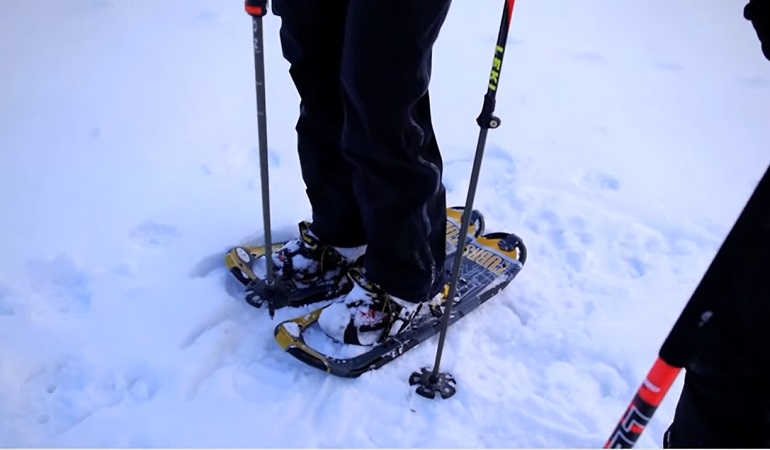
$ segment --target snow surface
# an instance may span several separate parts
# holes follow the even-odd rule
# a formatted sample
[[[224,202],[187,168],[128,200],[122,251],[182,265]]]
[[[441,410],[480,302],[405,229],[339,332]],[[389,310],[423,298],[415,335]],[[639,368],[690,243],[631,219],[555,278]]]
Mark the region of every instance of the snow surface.
[[[490,133],[475,206],[485,212],[488,228],[516,231],[529,246],[529,260],[515,282],[500,296],[451,328],[443,362],[459,381],[458,395],[447,401],[426,401],[407,385],[410,372],[433,363],[436,339],[381,369],[353,380],[329,377],[282,352],[272,338],[275,321],[232,296],[221,258],[231,245],[260,242],[262,236],[251,27],[240,1],[188,0],[5,0],[0,18],[0,444],[4,446],[91,446],[600,447],[644,376],[664,338],[770,160],[770,64],[763,59],[753,29],[742,17],[743,0],[650,0],[642,2],[598,0],[517,1],[496,106],[503,125]],[[486,86],[502,3],[489,0],[456,0],[436,48],[433,93],[436,127],[445,158],[449,204],[463,204],[478,132],[475,122]],[[278,18],[265,18],[273,237],[290,238],[310,215],[294,147],[297,99],[277,42]],[[639,441],[639,447],[658,447],[681,387],[681,376]],[[300,314],[280,311],[275,320]]]

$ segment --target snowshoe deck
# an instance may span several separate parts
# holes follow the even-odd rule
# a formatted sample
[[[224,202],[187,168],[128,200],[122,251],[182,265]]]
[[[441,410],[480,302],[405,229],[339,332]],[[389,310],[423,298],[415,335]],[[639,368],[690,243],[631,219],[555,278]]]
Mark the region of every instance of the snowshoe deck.
[[[365,347],[363,353],[350,357],[336,357],[325,354],[307,344],[303,334],[316,323],[324,307],[277,325],[274,331],[276,341],[282,349],[301,361],[333,375],[344,377],[357,377],[366,372],[379,368],[439,333],[441,328],[443,305],[433,308],[431,314],[425,316],[404,331],[373,347]],[[492,298],[509,284],[521,270],[526,259],[526,249],[520,238],[510,233],[492,233],[485,235],[468,235],[466,242],[456,297],[449,320],[450,326],[479,306]],[[447,233],[447,254],[455,253],[459,235],[460,219],[459,214],[450,217]],[[454,258],[448,257],[445,269],[450,272]],[[449,294],[447,285],[445,295]]]

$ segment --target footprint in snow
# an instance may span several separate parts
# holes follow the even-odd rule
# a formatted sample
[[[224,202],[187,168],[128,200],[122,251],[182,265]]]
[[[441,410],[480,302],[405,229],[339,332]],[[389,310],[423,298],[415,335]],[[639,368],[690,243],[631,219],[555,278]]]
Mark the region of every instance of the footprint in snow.
[[[45,364],[25,379],[18,392],[21,407],[17,409],[21,422],[26,422],[28,428],[36,429],[36,434],[53,437],[73,427],[100,409],[117,405],[123,401],[126,393],[126,383],[124,379],[109,373],[98,373],[79,356],[69,355]]]
[[[135,227],[129,234],[131,240],[140,245],[147,247],[159,247],[169,245],[178,239],[179,233],[175,227],[165,224],[152,221],[148,221]]]
[[[765,77],[757,76],[752,77],[742,77],[738,79],[738,84],[744,87],[749,88],[764,88],[770,86],[770,79]]]
[[[204,21],[214,21],[220,19],[220,15],[214,12],[210,11],[203,11],[197,15],[197,19]]]
[[[139,365],[134,367],[126,372],[123,376],[126,391],[132,400],[137,403],[142,403],[153,399],[160,387],[158,380],[147,367]]]
[[[13,296],[10,288],[1,284],[0,285],[0,317],[6,316],[10,316],[14,315],[16,311],[16,307],[14,305]]]
[[[497,145],[491,145],[487,151],[487,155],[491,158],[497,160],[502,165],[506,165],[508,169],[512,171],[516,169],[517,162],[513,155],[508,151],[502,147]]]
[[[579,185],[586,189],[594,191],[618,191],[621,186],[618,179],[608,174],[594,170],[588,170],[582,174],[578,181]]]
[[[576,217],[564,217],[552,209],[544,208],[527,220],[526,225],[536,234],[546,238],[544,242],[547,253],[563,260],[571,271],[577,273],[585,272],[589,265],[589,252],[586,245],[594,240],[593,235],[586,230],[584,218]]]
[[[25,377],[19,379],[19,384],[8,397],[8,405],[14,405],[5,418],[15,423],[28,434],[45,440],[54,438],[87,419],[96,412],[126,402],[137,404],[152,400],[159,389],[159,382],[149,369],[141,364],[131,367],[124,371],[97,370],[78,354],[68,354],[43,363]]]
[[[606,62],[606,57],[600,53],[589,51],[583,51],[581,52],[573,52],[572,55],[575,58],[586,62],[591,63],[597,64]]]
[[[92,297],[91,278],[69,255],[60,255],[51,259],[38,259],[28,262],[29,278],[34,281],[31,290],[32,294],[29,303],[32,310],[39,314],[57,316],[71,314],[82,314],[89,311]],[[0,291],[0,305],[2,302],[2,295]]]
[[[685,69],[685,66],[675,62],[661,61],[655,63],[652,67],[660,71],[671,72],[679,72]]]

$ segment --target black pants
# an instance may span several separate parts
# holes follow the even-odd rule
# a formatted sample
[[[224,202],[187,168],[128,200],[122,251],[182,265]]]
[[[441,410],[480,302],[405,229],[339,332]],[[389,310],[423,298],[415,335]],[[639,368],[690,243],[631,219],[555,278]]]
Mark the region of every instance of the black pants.
[[[767,170],[735,227],[741,231],[725,241],[715,260],[723,256],[714,275],[718,277],[720,283],[700,295],[715,295],[718,307],[698,343],[694,359],[686,367],[685,381],[673,422],[664,436],[664,446],[670,448],[770,448],[770,169]]]
[[[664,436],[664,448],[770,448],[770,359],[766,356],[767,350],[758,346],[767,345],[767,340],[748,342],[735,335],[736,329],[722,329],[709,343],[712,350],[706,351],[687,367],[684,386],[676,408],[674,420]],[[764,325],[761,330],[768,333],[768,327]]]
[[[326,244],[345,247],[367,244],[366,267],[367,277],[395,296],[419,302],[438,292],[443,282],[445,254],[446,202],[442,180],[443,164],[432,125],[428,89],[431,72],[432,48],[449,8],[450,0],[274,0],[272,12],[281,17],[280,37],[284,56],[290,64],[290,73],[301,99],[299,118],[297,123],[298,151],[307,193],[313,212],[312,231]]]

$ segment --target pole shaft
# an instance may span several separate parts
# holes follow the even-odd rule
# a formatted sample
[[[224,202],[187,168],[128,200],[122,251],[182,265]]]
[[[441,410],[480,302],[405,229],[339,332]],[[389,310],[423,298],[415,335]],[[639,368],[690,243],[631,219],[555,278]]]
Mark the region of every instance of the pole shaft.
[[[261,16],[253,16],[254,53],[257,109],[258,135],[262,203],[264,238],[267,282],[272,284],[273,278],[272,243],[270,220],[270,205],[267,132],[266,111],[265,68],[263,46],[263,25]]]
[[[438,375],[450,318],[454,301],[457,294],[457,284],[468,230],[472,214],[473,204],[480,175],[482,160],[489,128],[496,128],[499,124],[499,119],[493,116],[498,83],[513,10],[514,0],[506,0],[499,29],[493,62],[486,94],[485,95],[481,113],[477,119],[480,129],[469,186],[461,222],[460,237],[454,258],[446,306],[442,318],[442,322],[433,370],[431,375],[434,380]]]

